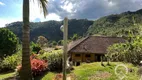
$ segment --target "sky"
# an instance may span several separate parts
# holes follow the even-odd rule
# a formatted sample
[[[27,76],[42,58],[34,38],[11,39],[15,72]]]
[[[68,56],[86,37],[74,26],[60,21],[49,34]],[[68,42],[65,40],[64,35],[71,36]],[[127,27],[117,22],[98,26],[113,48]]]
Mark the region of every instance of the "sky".
[[[48,0],[48,14],[46,18],[44,18],[43,14],[39,7],[39,6],[36,1],[38,0],[31,0],[30,3],[30,21],[33,22],[42,22],[52,20],[60,21],[64,19],[64,17],[68,17],[70,19],[84,19],[95,20],[101,17],[106,16],[112,14],[117,14],[128,11],[135,11],[141,9],[142,9],[142,0]],[[22,7],[23,0],[0,0],[0,27],[5,27],[5,24],[7,24],[18,21],[22,21]]]

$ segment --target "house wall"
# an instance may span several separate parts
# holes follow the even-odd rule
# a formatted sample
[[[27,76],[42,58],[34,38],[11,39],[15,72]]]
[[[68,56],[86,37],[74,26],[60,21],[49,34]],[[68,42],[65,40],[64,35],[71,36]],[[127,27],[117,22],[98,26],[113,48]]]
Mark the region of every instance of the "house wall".
[[[91,62],[95,61],[95,55],[93,54],[85,53],[87,54],[83,54],[83,62],[91,61]],[[86,57],[86,55],[90,55],[90,57]]]
[[[92,62],[95,61],[95,54],[86,53],[85,55],[85,53],[72,53],[71,58],[72,56],[72,61],[87,62],[88,61]],[[86,54],[88,54],[90,54],[90,57],[86,57]],[[80,56],[76,56],[76,54],[80,54]]]
[[[72,61],[77,61],[82,62],[82,54],[78,53],[72,53],[71,57],[72,59]],[[74,55],[79,54],[80,54],[80,57]]]

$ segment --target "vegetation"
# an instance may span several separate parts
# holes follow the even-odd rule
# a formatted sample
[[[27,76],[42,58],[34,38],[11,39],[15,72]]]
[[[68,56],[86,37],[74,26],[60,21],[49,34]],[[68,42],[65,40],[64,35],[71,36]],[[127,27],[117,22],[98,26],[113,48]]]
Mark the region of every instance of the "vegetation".
[[[41,54],[31,54],[30,58],[31,62],[31,68],[32,74],[34,78],[40,76],[45,75],[43,74],[49,72],[47,71],[61,72],[62,68],[62,50],[55,50],[51,52],[44,52]],[[20,72],[22,68],[21,64],[22,54],[21,56],[21,51],[18,52],[10,56],[5,57],[0,63],[1,63],[0,66],[0,73],[12,71],[12,72],[16,72],[15,71],[19,73]],[[0,77],[2,75],[1,73]],[[7,75],[6,73],[5,75]]]
[[[48,70],[48,65],[47,60],[43,60],[36,58],[37,56],[38,55],[34,54],[30,56],[31,64],[31,68],[33,77],[40,75],[44,74],[42,73]],[[22,68],[22,66],[20,65],[18,66],[17,67],[17,71],[20,72]]]
[[[111,15],[103,17],[95,21],[94,22],[92,26],[90,27],[89,28],[87,32],[87,34],[93,35],[96,34],[111,36],[125,36],[128,32],[129,30],[134,32],[135,33],[139,31],[136,31],[140,29],[139,28],[138,26],[135,26],[135,24],[142,24],[142,17],[141,19],[142,15],[142,9],[140,10],[139,10],[135,12],[130,12],[130,11],[119,14]]]
[[[125,36],[130,31],[128,30],[135,32],[133,33],[137,33],[139,31],[139,27],[134,25],[137,24],[142,24],[142,18],[141,20],[142,14],[142,10],[139,10],[135,12],[130,12],[130,11],[119,14],[111,15],[103,17],[93,22],[86,19],[82,19],[76,20],[78,19],[73,19],[69,20],[69,39],[70,37],[74,38],[77,36],[73,34],[77,34],[77,35],[82,37],[88,35],[99,35],[116,36]],[[62,40],[62,34],[63,34],[60,29],[61,24],[62,26],[63,21],[45,21],[47,22],[42,22],[30,23],[31,39],[33,41],[37,40],[38,36],[44,36],[50,41],[57,41]],[[22,34],[21,31],[22,22],[13,22],[15,23],[8,24],[6,28],[10,29],[11,30],[21,39]]]
[[[39,58],[45,60],[49,61],[48,62],[48,67],[50,71],[61,72],[62,70],[62,55],[63,51],[61,50],[55,50],[51,52],[47,52],[41,55],[39,55]]]
[[[127,75],[126,79],[130,80],[134,80],[137,79],[137,80],[141,77],[136,73],[140,72],[138,71],[138,67],[133,65],[129,63],[113,62],[108,63],[111,65],[107,65],[107,62],[103,62],[103,66],[102,67],[101,62],[95,62],[93,63],[84,63],[77,67],[74,67],[74,70],[69,73],[68,72],[68,76],[72,76],[70,77],[75,78],[78,80],[86,80],[90,79],[97,80],[101,79],[102,80],[112,80],[119,79],[119,78],[115,73],[115,67],[119,64],[125,64],[128,68],[128,70],[132,70],[133,71],[129,71]],[[59,66],[63,65],[61,63],[62,55],[61,57],[62,50],[56,50],[49,52],[44,52],[46,53],[36,55],[31,57],[32,58],[37,60],[31,61],[32,63],[30,64],[33,64],[34,61],[34,67],[32,68],[38,67],[35,70],[34,68],[36,76],[34,78],[36,79],[34,80],[48,80],[46,79],[53,80],[51,79],[55,78],[56,74],[58,74],[59,71],[57,71],[62,69],[58,69],[60,68],[58,67],[63,68]],[[44,71],[38,72],[39,69],[41,69],[41,67],[40,67],[36,65],[37,63],[42,65],[47,64],[48,64],[49,72],[45,72],[44,74]],[[47,62],[43,64],[42,60],[46,60]],[[5,76],[9,74],[4,74]],[[44,70],[46,68],[42,68]],[[0,76],[2,76],[1,73]],[[39,76],[36,75],[41,75]],[[47,71],[47,68],[46,69]]]
[[[129,37],[127,37],[127,39],[126,43],[116,44],[113,45],[108,48],[108,54],[105,54],[113,61],[120,61],[132,63],[137,65],[141,63],[140,62],[142,58],[142,36],[137,36],[139,35],[136,36],[132,35]]]
[[[31,80],[32,78],[31,66],[30,57],[30,33],[29,35],[30,31],[30,24],[29,19],[30,15],[29,17],[30,13],[30,1],[28,0],[23,0],[23,30],[20,31],[23,31],[22,44],[22,67],[20,73],[20,80]],[[41,8],[43,12],[45,17],[46,17],[47,13],[47,2],[48,4],[47,0],[38,0],[38,2],[40,6],[40,8]]]
[[[35,23],[31,22],[30,24],[31,40],[32,41],[36,42],[36,41],[39,36],[43,36],[47,38],[49,42],[50,41],[58,41],[63,39],[63,33],[60,29],[60,28],[63,23],[63,21],[47,21],[45,22],[37,22]],[[69,35],[69,38],[73,36],[74,34],[78,34],[80,36],[86,35],[85,34],[89,26],[92,25],[93,21],[92,21],[85,19],[78,19],[80,20],[75,19],[71,19],[70,21],[69,19],[69,33],[68,31]],[[22,32],[21,32],[23,23],[21,22],[13,22],[15,23],[8,24],[6,28],[7,28],[14,32],[20,39],[21,41],[22,37],[21,39],[22,35]]]
[[[39,46],[42,47],[47,46],[47,44],[48,40],[43,36],[39,36],[37,40],[37,44],[41,45]]]
[[[4,80],[10,77],[11,77],[15,76],[15,72],[10,72],[6,73],[0,73],[0,80]]]
[[[15,71],[15,70],[17,66],[17,65],[21,64],[21,58],[22,54],[21,56],[21,51],[18,51],[17,53],[10,56],[5,57],[1,62],[0,67],[0,72],[14,71]]]
[[[101,65],[101,62],[96,62],[94,63],[84,63],[79,66],[73,68],[76,68],[70,73],[68,73],[68,77],[69,76],[73,78],[73,80],[114,80],[119,79],[117,80],[121,79],[115,74],[115,68],[118,64],[122,64],[127,65],[125,66],[129,68],[127,69],[132,69],[132,73],[131,71],[128,71],[128,75],[127,73],[125,79],[128,80],[136,80],[140,79],[140,76],[137,75],[138,69],[137,67],[131,64],[127,63],[115,62],[111,62],[109,66],[105,64],[107,64],[108,63],[104,62],[104,66]],[[41,80],[47,80],[47,79],[51,80],[59,73],[50,72],[44,75],[44,76],[39,79]],[[117,73],[120,75],[122,74]]]
[[[23,12],[23,23],[21,22],[16,22],[9,24],[8,24],[6,28],[1,28],[0,31],[0,36],[2,36],[2,38],[0,38],[0,46],[1,44],[0,48],[0,56],[6,54],[10,55],[2,58],[4,59],[0,59],[0,72],[3,72],[11,70],[13,71],[17,68],[20,72],[20,78],[24,79],[25,80],[31,79],[32,77],[31,72],[36,78],[37,76],[38,75],[43,75],[42,73],[45,71],[50,70],[43,76],[38,77],[42,80],[53,79],[58,72],[61,72],[62,68],[62,50],[56,50],[48,52],[43,52],[45,51],[40,48],[43,47],[47,42],[47,38],[50,47],[54,47],[57,45],[61,45],[63,44],[62,35],[63,34],[60,30],[60,26],[61,26],[63,22],[61,21],[52,21],[44,22],[30,23],[29,20],[29,0],[24,0],[23,7],[24,5]],[[139,75],[136,75],[137,71],[140,75],[141,69],[138,72],[138,69],[136,65],[138,65],[142,58],[142,37],[141,33],[142,29],[141,25],[142,10],[139,10],[135,12],[127,12],[120,14],[112,15],[101,18],[93,22],[85,19],[81,19],[79,20],[73,19],[69,20],[69,36],[71,40],[75,40],[87,35],[95,35],[120,36],[121,36],[127,39],[127,43],[115,44],[109,47],[107,56],[108,60],[108,62],[103,62],[103,58],[102,57],[102,62],[88,63],[84,63],[77,67],[74,67],[75,71],[74,69],[71,73],[68,73],[69,76],[72,76],[78,80],[86,80],[90,79],[97,80],[101,79],[102,80],[113,80],[118,79],[118,76],[116,75],[114,70],[117,64],[123,64],[120,62],[128,62],[126,63],[122,63],[127,66],[130,71],[126,75],[126,79],[131,80],[139,79]],[[16,53],[18,43],[18,40],[14,34],[8,30],[8,29],[12,30],[21,40],[22,32],[21,34],[22,29],[21,25],[25,25],[23,27],[23,33],[22,52]],[[34,43],[31,44],[31,48],[32,50],[30,51],[30,46],[29,33],[31,30],[31,37],[32,41],[36,41],[37,39],[38,44]],[[46,8],[45,4],[47,3],[46,0],[40,0],[38,1],[43,1],[41,5],[43,6],[43,12]],[[31,51],[33,52],[32,53],[40,53],[35,56],[29,57],[31,56]],[[109,60],[112,61],[121,61],[119,62],[109,62]],[[6,46],[6,48],[5,49],[1,48],[2,46]],[[1,53],[2,50],[6,50],[2,52]],[[135,66],[131,64],[136,64]],[[9,46],[6,45],[11,45]],[[22,60],[22,65],[21,63]],[[18,67],[16,66],[19,65]],[[1,78],[1,73],[0,76]],[[3,79],[3,74],[2,77]]]
[[[32,52],[37,54],[41,51],[39,50],[42,50],[39,44],[32,42],[31,41],[31,46]]]
[[[29,34],[30,36],[29,32],[30,34],[29,26],[30,28],[29,23],[29,15],[30,11],[29,13],[29,7],[30,5],[29,0],[23,0],[23,25],[22,32],[23,30],[22,39],[22,66],[21,64],[22,67],[19,74],[20,74],[20,80],[31,80],[32,78],[31,66],[30,57],[30,38]]]
[[[52,72],[48,72],[46,73],[42,76],[38,76],[33,80],[52,80],[54,77],[56,73]]]
[[[75,41],[76,40],[81,38],[82,37],[77,34],[74,34],[71,38],[71,40]]]
[[[18,39],[14,33],[8,29],[2,28],[0,28],[0,38],[1,36],[0,41],[0,58],[6,56],[14,54],[18,49],[18,45],[19,43]]]

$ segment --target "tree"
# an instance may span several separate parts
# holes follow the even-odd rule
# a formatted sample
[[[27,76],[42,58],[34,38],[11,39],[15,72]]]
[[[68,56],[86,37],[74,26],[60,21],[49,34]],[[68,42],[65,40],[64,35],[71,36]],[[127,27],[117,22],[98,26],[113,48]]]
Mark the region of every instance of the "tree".
[[[39,36],[37,42],[41,47],[45,47],[43,46],[46,45],[48,41],[44,36]]]
[[[142,36],[136,35],[138,36],[128,37],[128,41],[125,43],[119,43],[111,45],[108,49],[108,54],[107,52],[106,56],[109,56],[112,62],[113,61],[120,61],[127,62],[137,65],[139,64],[142,58]]]
[[[73,41],[78,39],[82,37],[77,34],[74,34],[72,38],[71,36],[71,40],[73,40]]]
[[[31,41],[31,46],[32,52],[36,53],[37,55],[41,49],[40,45],[36,43],[32,42]]]
[[[23,0],[23,30],[22,45],[22,68],[20,72],[20,80],[32,80],[31,68],[30,59],[30,37],[29,34],[30,36],[29,32],[30,34],[29,21],[29,13],[30,13],[29,9],[30,3],[29,5],[29,0]],[[41,11],[43,11],[45,18],[47,14],[47,2],[48,4],[47,0],[37,0],[39,4],[41,9],[44,9]]]
[[[19,41],[18,40],[18,39],[15,34],[8,29],[2,28],[0,28],[0,38],[1,36],[0,41],[0,57],[7,56],[7,55],[11,55],[17,51]]]

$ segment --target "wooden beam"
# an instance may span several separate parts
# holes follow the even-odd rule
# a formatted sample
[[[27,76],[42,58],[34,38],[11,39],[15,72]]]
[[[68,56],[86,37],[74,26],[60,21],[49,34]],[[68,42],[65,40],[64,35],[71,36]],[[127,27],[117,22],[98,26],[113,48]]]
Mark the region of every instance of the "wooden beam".
[[[64,35],[63,33],[64,37],[63,35],[64,42],[64,46],[63,55],[63,80],[66,80],[66,70],[67,66],[66,68],[67,64],[66,61],[67,63],[67,45],[68,31],[68,19],[69,18],[65,17],[64,22],[64,33],[63,31]]]

